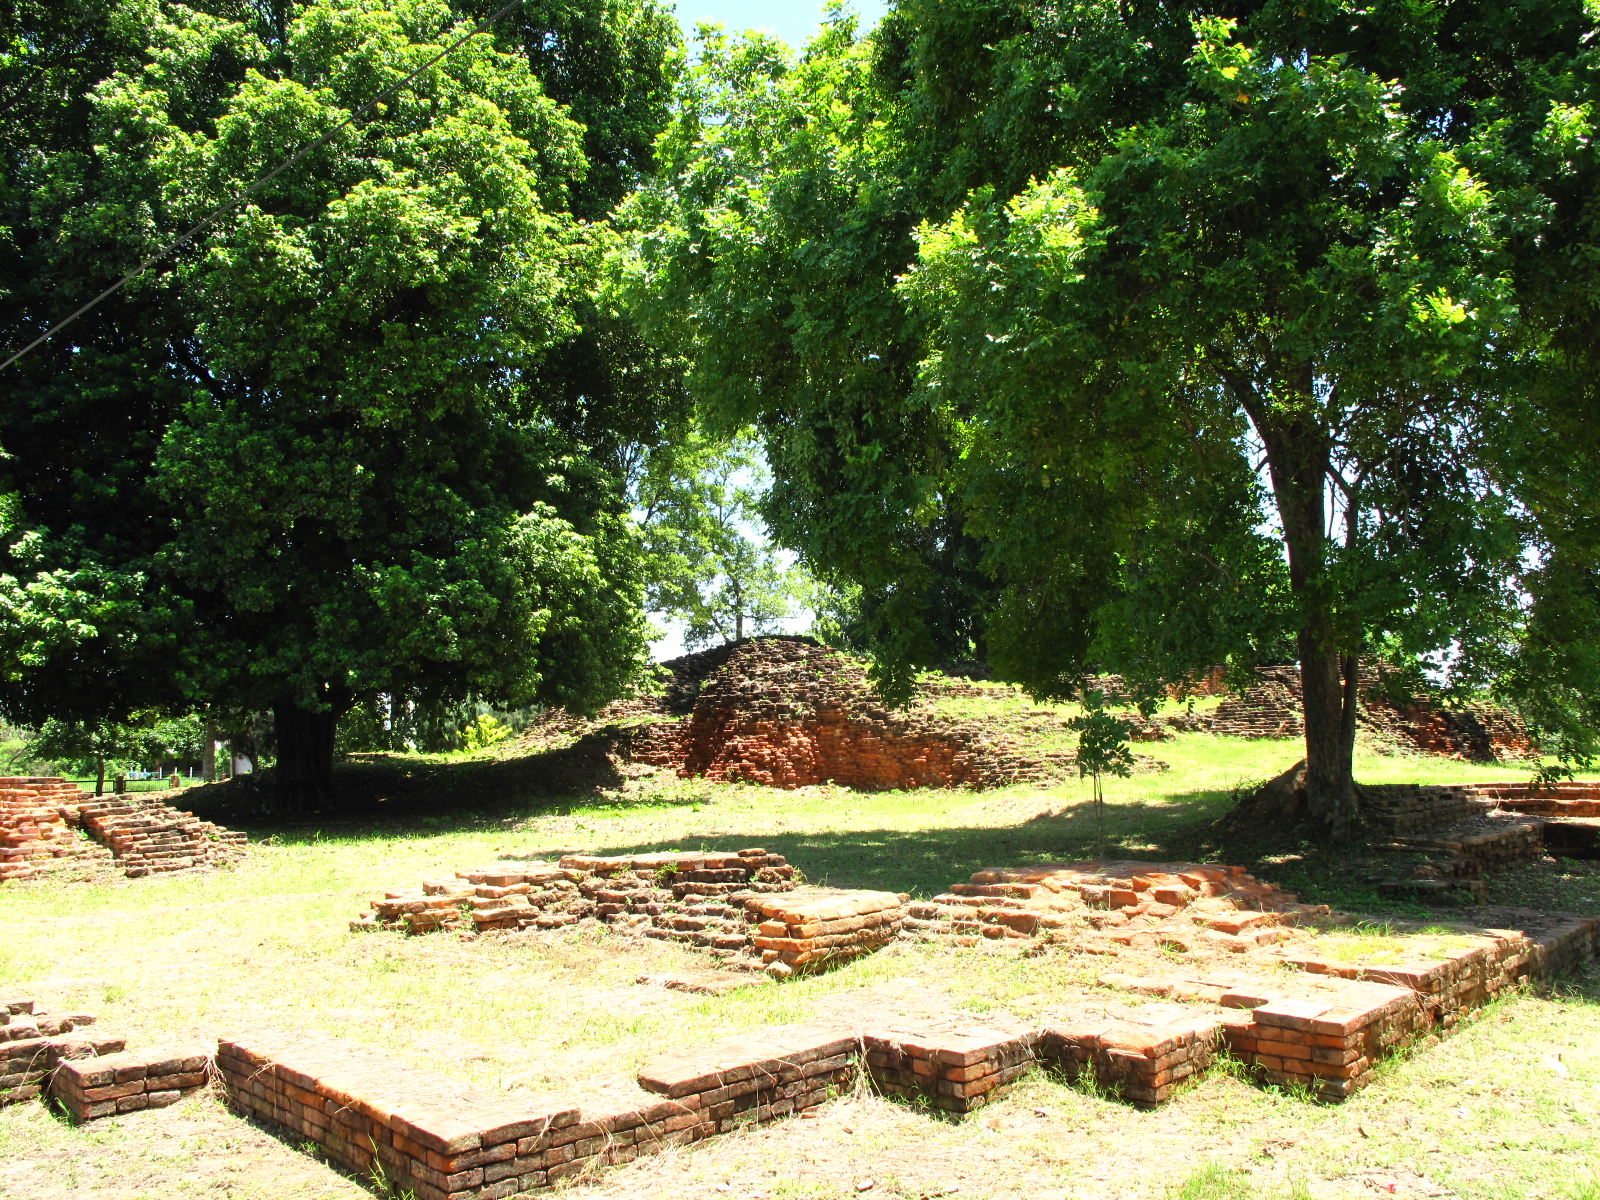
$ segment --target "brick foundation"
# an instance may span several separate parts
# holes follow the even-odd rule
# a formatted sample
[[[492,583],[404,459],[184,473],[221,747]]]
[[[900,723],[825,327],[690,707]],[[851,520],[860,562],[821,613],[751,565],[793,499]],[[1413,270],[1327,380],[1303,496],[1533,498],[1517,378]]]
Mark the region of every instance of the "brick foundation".
[[[1221,1023],[1215,1016],[1195,1012],[1180,1005],[1149,1005],[1112,1015],[1100,1013],[1055,1020],[1040,1031],[1036,1043],[1036,1057],[1072,1078],[1088,1076],[1099,1086],[1140,1107],[1152,1108],[1168,1101],[1180,1085],[1212,1067],[1221,1038]]]
[[[210,1046],[170,1045],[59,1062],[52,1076],[49,1090],[75,1124],[111,1115],[167,1106],[206,1085],[209,1078]]]
[[[111,850],[116,863],[129,878],[199,867],[209,867],[235,861],[243,855],[248,839],[245,833],[230,831],[177,810],[154,796],[85,797],[79,792],[80,801],[61,810],[69,823],[80,826],[88,835]]]
[[[656,1059],[639,1073],[639,1101],[591,1108],[555,1103],[531,1108],[352,1044],[330,1039],[252,1033],[226,1038],[219,1043],[216,1069],[232,1103],[250,1114],[296,1131],[344,1167],[413,1191],[419,1200],[493,1200],[545,1187],[585,1172],[754,1123],[770,1121],[820,1104],[852,1080],[857,1038],[837,1029],[794,1026],[724,1040],[695,1052]]]
[[[1003,1097],[1013,1084],[1035,1067],[1036,1032],[982,1029],[956,1033],[933,1034],[891,1030],[867,1032],[862,1038],[867,1066],[874,1085],[885,1094],[922,1100],[933,1107],[956,1113],[968,1113]]]
[[[419,889],[392,893],[371,902],[373,910],[351,922],[352,931],[401,930],[414,935],[444,929],[474,930],[555,929],[590,918],[656,939],[688,942],[736,965],[766,965],[775,975],[816,969],[877,949],[898,935],[904,916],[904,897],[891,893],[808,889],[804,895],[795,894],[794,869],[782,856],[751,847],[737,852],[689,854],[670,852],[623,856],[568,855],[556,863],[506,861],[423,882]]]
[[[906,912],[897,894],[872,891],[845,891],[799,897],[788,895],[752,897],[744,902],[748,919],[760,919],[752,946],[761,953],[763,962],[782,975],[799,968],[812,969],[845,961],[879,948],[898,937]]]

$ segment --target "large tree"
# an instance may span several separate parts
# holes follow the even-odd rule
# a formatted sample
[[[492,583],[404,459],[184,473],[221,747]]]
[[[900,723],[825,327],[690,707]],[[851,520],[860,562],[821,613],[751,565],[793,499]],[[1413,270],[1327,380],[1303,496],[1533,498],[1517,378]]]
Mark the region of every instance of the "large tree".
[[[338,132],[166,264],[17,363],[0,383],[0,494],[10,493],[7,521],[30,534],[0,567],[35,618],[25,668],[0,681],[0,702],[15,719],[113,717],[139,707],[208,701],[275,712],[280,794],[287,808],[321,801],[330,774],[334,721],[362,693],[595,707],[622,689],[645,655],[641,568],[617,460],[621,443],[657,436],[677,397],[673,379],[621,318],[596,305],[594,275],[609,232],[596,217],[637,178],[677,48],[654,5],[574,5],[555,16],[592,30],[627,25],[633,57],[612,76],[642,73],[641,100],[597,143],[572,116],[580,78],[561,102],[544,89],[515,33],[477,36],[364,115],[360,110],[472,26],[441,0],[172,4],[83,2],[61,43],[108,47],[76,76],[34,50],[55,6],[11,9],[12,69],[35,82],[54,70],[72,103],[41,114],[5,145],[2,344],[12,349],[326,131]]]
[[[1332,834],[1348,830],[1359,800],[1352,773],[1358,656],[1447,661],[1459,686],[1514,679],[1548,697],[1535,663],[1559,666],[1566,688],[1544,711],[1574,718],[1593,684],[1595,466],[1554,431],[1593,413],[1595,288],[1594,19],[1580,3],[1142,5],[901,0],[867,42],[843,13],[796,59],[768,41],[709,40],[691,105],[665,144],[665,169],[631,205],[638,236],[618,269],[637,314],[695,359],[694,385],[709,407],[762,427],[776,475],[772,524],[818,571],[858,584],[875,603],[879,674],[892,686],[934,655],[941,618],[927,531],[971,539],[988,588],[966,593],[995,669],[1041,696],[1070,694],[1093,667],[1126,671],[1146,693],[1219,659],[1243,662],[1290,637],[1305,685],[1308,807]]]

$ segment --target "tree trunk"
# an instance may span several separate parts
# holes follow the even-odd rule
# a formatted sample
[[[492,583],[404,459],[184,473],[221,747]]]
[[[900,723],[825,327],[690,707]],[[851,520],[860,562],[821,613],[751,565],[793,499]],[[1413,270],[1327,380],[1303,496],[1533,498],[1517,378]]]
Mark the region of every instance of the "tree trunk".
[[[344,689],[323,687],[322,705],[312,709],[295,700],[281,700],[273,709],[277,748],[274,807],[279,816],[295,816],[328,810],[332,807],[332,771],[334,742],[338,718],[350,707],[349,693]]]
[[[217,777],[216,766],[216,748],[217,734],[215,723],[209,719],[205,722],[204,739],[202,744],[201,767],[202,778],[207,782],[215,782]]]
[[[1327,510],[1325,495],[1331,463],[1330,441],[1315,412],[1312,370],[1306,365],[1298,372],[1303,411],[1268,409],[1250,383],[1229,379],[1264,443],[1287,553],[1291,587],[1299,617],[1298,646],[1300,661],[1306,754],[1305,801],[1307,815],[1322,824],[1334,840],[1349,838],[1358,811],[1358,794],[1352,774],[1357,694],[1356,655],[1345,653],[1336,626],[1336,604],[1326,576]]]
[[[103,754],[96,754],[97,772],[97,778],[94,796],[99,797],[104,794],[105,778],[105,760]]]

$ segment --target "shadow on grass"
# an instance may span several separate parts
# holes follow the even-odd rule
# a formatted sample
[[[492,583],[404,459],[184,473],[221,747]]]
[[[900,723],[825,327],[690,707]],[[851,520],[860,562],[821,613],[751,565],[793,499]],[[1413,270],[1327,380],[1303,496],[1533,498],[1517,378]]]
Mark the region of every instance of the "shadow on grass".
[[[1243,865],[1262,878],[1294,891],[1307,903],[1327,903],[1345,912],[1411,916],[1425,912],[1351,880],[1352,852],[1309,846],[1288,855],[1279,847],[1223,842],[1213,824],[1232,802],[1229,792],[1197,791],[1176,797],[1177,803],[1108,805],[1102,855],[1097,855],[1096,819],[1090,806],[1082,805],[1014,825],[829,831],[794,831],[766,828],[753,821],[747,829],[671,844],[659,841],[618,843],[596,849],[596,853],[640,853],[658,850],[735,850],[755,845],[786,856],[813,884],[934,895],[985,867],[1106,858],[1157,862],[1194,861]]]
[[[506,758],[429,761],[410,756],[375,753],[353,756],[334,765],[333,806],[322,812],[289,819],[270,814],[272,771],[184,791],[183,803],[198,816],[262,837],[272,835],[284,843],[325,836],[429,836],[454,830],[475,829],[533,816],[566,815],[599,802],[614,812],[638,808],[692,806],[706,798],[689,788],[680,796],[655,795],[633,802],[612,795],[628,780],[618,765],[619,741],[626,741],[627,730],[602,730],[560,750]]]
[[[744,828],[701,838],[686,833],[676,842],[621,842],[595,850],[604,853],[741,848],[758,845],[789,857],[813,883],[933,895],[984,867],[1105,858],[1237,864],[1313,903],[1323,903],[1343,912],[1416,918],[1447,912],[1379,893],[1356,868],[1363,849],[1265,840],[1219,829],[1216,822],[1237,800],[1237,792],[1210,789],[1176,793],[1158,803],[1119,802],[1106,805],[1102,855],[1096,855],[1098,831],[1092,805],[1080,803],[1059,812],[1045,812],[1010,826],[798,832],[770,825],[782,815],[740,814]],[[714,799],[721,784],[689,779],[630,798],[622,794],[627,731],[607,728],[556,751],[496,759],[429,761],[410,756],[375,754],[355,756],[335,766],[336,810],[292,821],[265,815],[270,774],[190,790],[183,798],[198,815],[280,844],[373,839],[400,840],[504,828],[534,818],[691,807]]]

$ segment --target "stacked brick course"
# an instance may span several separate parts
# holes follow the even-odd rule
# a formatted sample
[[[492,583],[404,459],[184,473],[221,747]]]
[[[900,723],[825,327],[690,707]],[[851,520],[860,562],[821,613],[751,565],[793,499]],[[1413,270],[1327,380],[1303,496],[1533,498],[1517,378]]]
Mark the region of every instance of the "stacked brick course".
[[[1293,667],[1267,667],[1256,670],[1260,681],[1240,696],[1231,696],[1223,700],[1214,711],[1202,719],[1204,729],[1216,734],[1248,738],[1300,738],[1304,733],[1298,669]]]
[[[1482,811],[1472,788],[1465,785],[1386,784],[1382,785],[1360,785],[1361,819],[1370,827],[1392,835],[1406,835],[1459,822]]]
[[[62,807],[75,805],[85,794],[75,785],[59,778],[29,777],[0,777],[0,880],[32,879],[63,865],[75,862],[109,861],[109,854],[69,826]]]
[[[20,998],[0,999],[0,1106],[39,1097],[59,1061],[120,1051],[125,1045],[122,1039],[105,1037],[86,1029],[94,1023],[94,1017],[86,1014],[51,1015],[31,1000]]]
[[[1036,1056],[1071,1078],[1086,1076],[1123,1099],[1146,1108],[1166,1103],[1183,1083],[1211,1068],[1220,1040],[1221,1022],[1217,1016],[1180,1005],[1148,1005],[1112,1013],[1100,1011],[1054,1017],[1040,1032],[1035,1043]]]
[[[900,895],[871,891],[850,891],[806,896],[786,895],[753,897],[745,902],[746,913],[761,920],[753,944],[770,970],[780,974],[844,961],[879,948],[898,937],[906,914]]]
[[[755,966],[757,958],[776,975],[841,962],[886,944],[900,933],[906,898],[892,893],[828,890],[795,895],[794,869],[784,858],[757,847],[735,852],[686,854],[674,851],[621,856],[567,855],[555,863],[510,861],[458,872],[454,878],[425,880],[419,889],[391,893],[371,903],[372,911],[351,922],[352,931],[399,930],[414,934],[443,930],[554,929],[589,918],[638,932],[645,937],[690,943],[738,965]]]
[[[222,828],[175,809],[154,796],[121,796],[85,798],[79,793],[79,802],[63,807],[63,816],[112,851],[115,861],[131,879],[150,874],[217,865],[238,860],[244,853],[248,835]]]
[[[1013,1084],[1036,1066],[1034,1051],[1035,1031],[980,1029],[955,1033],[930,1034],[912,1031],[887,1030],[867,1032],[862,1038],[866,1064],[876,1088],[887,1094],[922,1100],[936,1108],[956,1113],[968,1113],[1003,1097]]]
[[[1595,959],[1600,918],[1558,916],[1504,909],[1493,915],[1518,927],[1477,930],[1467,946],[1434,951],[1436,958],[1420,957],[1427,939],[1419,945],[1417,962],[1375,965],[1330,958],[1313,947],[1274,952],[1285,964],[1300,968],[1302,975],[1265,977],[1227,972],[1166,972],[1154,978],[1111,973],[1100,978],[1103,985],[1133,992],[1236,1010],[1219,1017],[1221,1035],[1232,1053],[1258,1069],[1269,1083],[1304,1087],[1324,1100],[1342,1100],[1370,1082],[1374,1065],[1419,1037],[1452,1033],[1465,1018],[1521,979],[1552,974]]]
[[[1587,818],[1600,817],[1600,782],[1560,782],[1551,784],[1476,784],[1462,785],[1462,789],[1473,799],[1521,813],[1562,817]]]
[[[50,1080],[50,1094],[60,1103],[75,1124],[106,1116],[167,1106],[206,1085],[209,1078],[210,1047],[195,1045],[169,1045],[60,1062]]]
[[[922,937],[951,936],[961,939],[1046,937],[1085,921],[1122,943],[1171,941],[1184,945],[1201,936],[1215,946],[1242,952],[1277,938],[1279,927],[1328,914],[1326,906],[1300,905],[1294,895],[1255,879],[1240,867],[1123,861],[1111,862],[1048,863],[1016,868],[984,868],[946,893],[909,905],[907,928]]]

